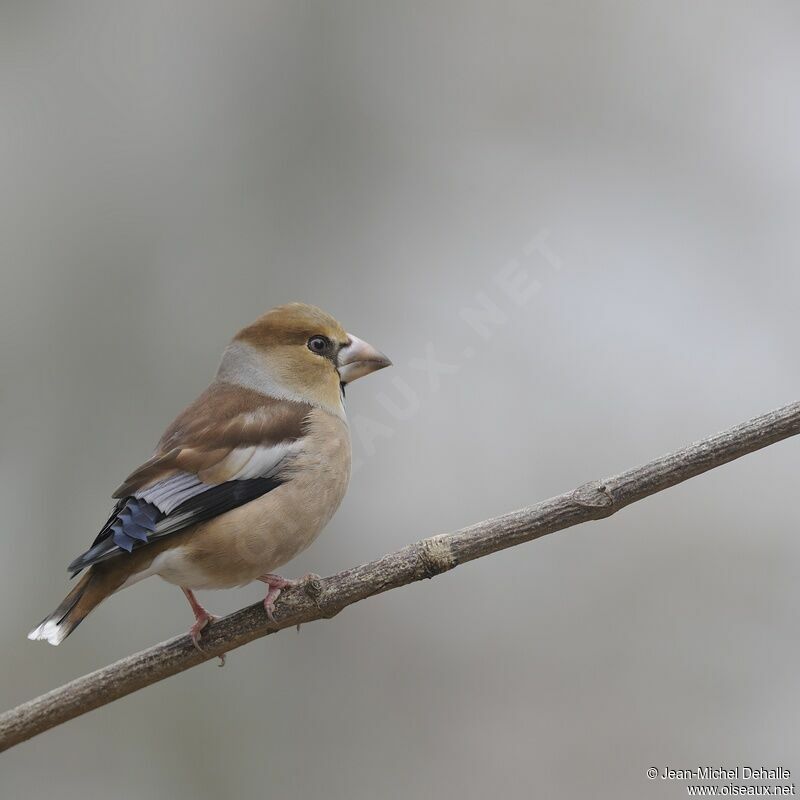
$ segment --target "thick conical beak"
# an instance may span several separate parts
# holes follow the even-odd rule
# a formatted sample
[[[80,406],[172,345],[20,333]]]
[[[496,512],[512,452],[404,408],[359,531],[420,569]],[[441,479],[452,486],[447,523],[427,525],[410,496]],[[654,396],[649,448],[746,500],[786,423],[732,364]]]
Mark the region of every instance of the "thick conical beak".
[[[340,349],[337,359],[337,364],[341,382],[347,384],[361,377],[388,366],[392,364],[389,358],[379,351],[354,335],[348,334],[349,343]]]

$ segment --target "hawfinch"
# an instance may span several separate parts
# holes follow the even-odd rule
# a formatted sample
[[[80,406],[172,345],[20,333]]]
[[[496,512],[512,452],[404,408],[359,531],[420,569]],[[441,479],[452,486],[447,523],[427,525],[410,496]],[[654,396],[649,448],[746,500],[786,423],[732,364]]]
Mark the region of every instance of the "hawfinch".
[[[343,401],[346,384],[391,364],[387,356],[345,330],[333,317],[312,306],[296,303],[275,308],[238,333],[225,351],[214,381],[166,430],[152,457],[124,481],[114,494],[118,504],[89,549],[68,565],[72,576],[87,570],[67,597],[28,637],[58,645],[104,598],[154,574],[182,589],[196,617],[189,633],[197,646],[202,629],[214,619],[196,600],[193,590],[229,588],[260,580],[269,586],[263,605],[270,620],[279,592],[293,583],[272,573],[312,543],[337,509],[345,493],[350,473],[351,445]]]

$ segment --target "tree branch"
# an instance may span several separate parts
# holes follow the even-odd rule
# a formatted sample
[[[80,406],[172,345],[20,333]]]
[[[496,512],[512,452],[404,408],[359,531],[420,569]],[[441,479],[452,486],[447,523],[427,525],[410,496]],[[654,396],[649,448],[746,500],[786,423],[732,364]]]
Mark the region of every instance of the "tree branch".
[[[800,432],[800,403],[794,403],[702,440],[680,450],[614,476],[580,486],[573,491],[550,498],[531,507],[508,513],[451,533],[426,538],[379,559],[323,579],[315,578],[282,593],[276,612],[276,625],[269,625],[260,602],[217,621],[204,632],[202,643],[206,653],[199,653],[187,635],[176,637],[77,679],[0,715],[0,752],[96,708],[281,629],[332,616],[349,605],[379,593],[445,572],[460,564],[586,521],[607,517],[630,504],[735,459]]]

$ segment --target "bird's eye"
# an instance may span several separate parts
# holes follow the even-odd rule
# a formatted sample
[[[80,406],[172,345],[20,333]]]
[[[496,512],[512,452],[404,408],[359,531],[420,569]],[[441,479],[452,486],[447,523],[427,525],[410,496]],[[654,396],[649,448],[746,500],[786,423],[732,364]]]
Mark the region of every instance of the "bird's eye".
[[[329,350],[331,346],[331,342],[326,336],[317,335],[312,337],[308,340],[307,347],[313,352],[320,355],[325,355]]]

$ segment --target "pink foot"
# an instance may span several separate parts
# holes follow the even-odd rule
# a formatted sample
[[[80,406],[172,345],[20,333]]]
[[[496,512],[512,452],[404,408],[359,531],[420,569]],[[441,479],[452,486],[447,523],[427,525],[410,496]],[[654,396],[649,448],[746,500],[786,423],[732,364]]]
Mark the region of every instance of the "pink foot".
[[[268,592],[264,599],[264,607],[268,618],[273,624],[277,622],[274,617],[275,602],[283,589],[297,585],[298,581],[286,579],[280,576],[273,574],[264,574],[257,579],[268,585]]]
[[[210,614],[197,600],[192,591],[186,588],[181,587],[191,607],[195,617],[195,622],[189,630],[189,634],[195,647],[202,653],[206,653],[199,643],[203,629],[218,619],[215,615]]]

